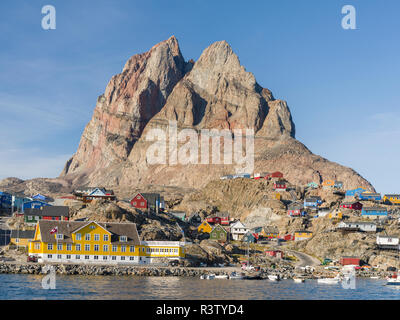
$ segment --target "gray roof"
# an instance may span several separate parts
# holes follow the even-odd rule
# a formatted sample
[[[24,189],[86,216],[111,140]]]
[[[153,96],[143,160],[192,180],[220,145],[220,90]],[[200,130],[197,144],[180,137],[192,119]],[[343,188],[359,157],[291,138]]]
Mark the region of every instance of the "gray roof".
[[[153,204],[158,200],[159,200],[160,202],[161,198],[159,193],[140,193],[147,201]]]
[[[35,230],[24,230],[26,231],[18,230],[11,230],[11,238],[28,239],[33,239],[35,234]]]
[[[24,214],[26,216],[45,216],[58,217],[62,216],[65,217],[69,217],[69,207],[67,206],[44,206],[46,207],[38,208],[31,208],[25,209]]]
[[[294,202],[294,203],[289,204],[288,207],[289,210],[303,209],[304,207],[303,203]]]
[[[58,240],[58,242],[63,243],[72,243],[72,233],[77,230],[95,221],[64,221],[44,220],[40,220],[39,223],[40,232],[41,232],[42,241],[46,243],[57,243],[54,235],[50,234],[50,231],[57,226],[59,234],[64,234],[64,240]],[[109,222],[105,223],[96,223],[111,233],[111,244],[122,244],[119,240],[119,236],[127,236],[127,241],[122,243],[138,246],[136,245],[140,245],[140,241],[137,229],[135,223],[113,223]]]

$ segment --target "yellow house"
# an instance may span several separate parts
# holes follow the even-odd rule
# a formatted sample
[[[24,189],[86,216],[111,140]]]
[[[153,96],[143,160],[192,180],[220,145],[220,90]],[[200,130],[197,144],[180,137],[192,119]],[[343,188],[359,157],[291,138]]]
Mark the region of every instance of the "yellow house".
[[[328,216],[330,220],[331,219],[336,219],[341,220],[343,217],[343,215],[341,211],[335,210],[331,212],[330,212]]]
[[[132,263],[143,264],[157,262],[159,258],[180,259],[185,257],[184,248],[184,243],[176,241],[140,241],[135,223],[98,223],[94,221],[86,222],[40,220],[36,227],[34,239],[29,242],[29,254],[41,258],[43,262],[86,263],[103,263],[107,264],[112,263]]]
[[[204,233],[210,233],[212,230],[212,228],[210,224],[205,220],[198,226],[198,232],[201,233],[201,232]]]
[[[313,235],[313,233],[309,231],[304,231],[304,230],[302,231],[297,231],[294,233],[295,239],[295,241],[307,240],[311,238]]]
[[[278,238],[279,234],[279,231],[277,227],[273,226],[264,226],[262,230],[259,235],[265,238]]]
[[[324,189],[325,188],[333,188],[335,184],[335,181],[333,180],[328,179],[328,180],[323,181],[322,185]]]
[[[15,245],[21,247],[28,247],[29,243],[29,241],[33,239],[34,238],[35,230],[23,230],[25,231],[19,230],[11,230],[10,239],[10,243],[11,245]]]
[[[386,194],[388,195],[384,195],[383,200],[384,203],[399,204],[400,204],[400,194]]]

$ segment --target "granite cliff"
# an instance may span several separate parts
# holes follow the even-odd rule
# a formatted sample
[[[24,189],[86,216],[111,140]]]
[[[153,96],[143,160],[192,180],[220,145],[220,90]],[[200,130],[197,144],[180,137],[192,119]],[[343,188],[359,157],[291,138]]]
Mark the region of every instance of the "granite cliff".
[[[295,138],[295,126],[287,103],[274,97],[271,91],[258,84],[253,74],[245,70],[235,53],[226,41],[216,42],[206,48],[197,61],[185,62],[175,36],[155,46],[145,53],[135,55],[128,60],[122,72],[111,79],[103,95],[98,98],[93,117],[84,130],[77,152],[66,164],[60,178],[72,185],[80,184],[101,185],[112,187],[138,187],[144,185],[176,186],[191,188],[199,188],[225,174],[234,172],[238,167],[234,164],[179,164],[150,164],[147,158],[147,151],[154,142],[146,139],[152,129],[163,129],[167,132],[172,120],[177,126],[177,130],[188,129],[200,130],[213,129],[226,130],[233,140],[242,138],[233,135],[235,129],[254,129],[254,172],[280,170],[291,183],[302,185],[312,181],[321,182],[325,179],[343,180],[345,188],[362,186],[374,190],[369,182],[351,169],[329,161],[313,153]],[[183,145],[182,141],[177,146]]]

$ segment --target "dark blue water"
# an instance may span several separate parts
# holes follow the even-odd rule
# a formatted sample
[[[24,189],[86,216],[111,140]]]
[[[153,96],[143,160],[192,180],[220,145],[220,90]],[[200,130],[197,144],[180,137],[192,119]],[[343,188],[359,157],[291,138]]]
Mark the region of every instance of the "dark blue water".
[[[203,280],[190,278],[170,277],[124,277],[112,276],[108,277],[94,276],[56,276],[56,290],[46,290],[42,288],[42,276],[28,275],[6,275],[0,275],[0,299],[32,300],[37,299],[60,299],[64,300],[79,299],[137,299],[144,300],[157,299],[166,300],[170,299],[177,300],[183,299],[210,300],[242,299],[257,300],[298,300],[321,299],[325,300],[344,299],[372,300],[385,299],[400,299],[400,288],[385,286],[385,280],[363,279],[356,279],[356,289],[343,289],[340,284],[336,285],[329,285],[317,284],[316,280],[308,280],[304,283],[295,283],[291,280],[285,280],[278,282],[272,282],[268,280]]]

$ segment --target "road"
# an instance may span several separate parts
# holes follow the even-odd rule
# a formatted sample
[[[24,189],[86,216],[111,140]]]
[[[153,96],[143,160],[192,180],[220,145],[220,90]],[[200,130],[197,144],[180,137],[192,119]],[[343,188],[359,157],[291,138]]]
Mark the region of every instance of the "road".
[[[299,267],[312,266],[317,266],[321,264],[320,260],[317,259],[311,256],[301,252],[290,250],[286,250],[300,260],[296,262],[295,266]]]

